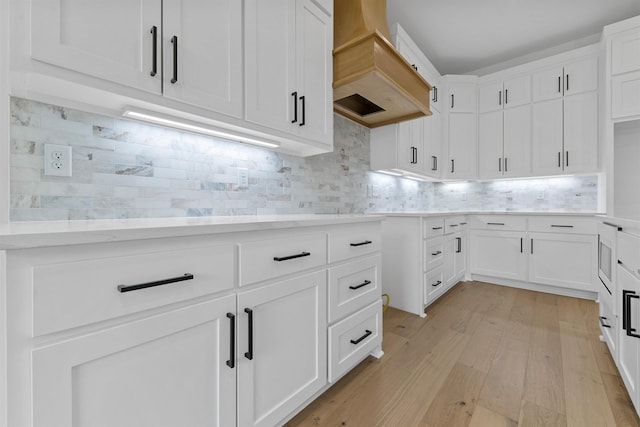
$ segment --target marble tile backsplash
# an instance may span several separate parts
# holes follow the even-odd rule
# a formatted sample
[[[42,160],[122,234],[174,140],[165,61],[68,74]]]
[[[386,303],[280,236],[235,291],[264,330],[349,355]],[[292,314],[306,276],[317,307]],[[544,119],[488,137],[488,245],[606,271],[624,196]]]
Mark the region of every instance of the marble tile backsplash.
[[[26,100],[14,97],[11,102],[11,156],[10,161],[11,221],[63,220],[230,215],[333,213],[369,213],[399,211],[549,211],[592,212],[597,210],[597,176],[569,177],[491,182],[445,183],[416,182],[369,171],[369,130],[336,114],[334,152],[303,158],[278,153],[247,145]],[[71,145],[73,150],[73,177],[43,176],[43,152],[45,143]],[[248,189],[238,187],[238,168],[247,168],[249,177]]]

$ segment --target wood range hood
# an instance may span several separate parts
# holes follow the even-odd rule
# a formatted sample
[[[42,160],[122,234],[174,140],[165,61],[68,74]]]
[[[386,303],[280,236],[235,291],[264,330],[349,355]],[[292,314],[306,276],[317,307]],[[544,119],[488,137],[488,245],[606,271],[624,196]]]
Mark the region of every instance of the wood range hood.
[[[333,56],[334,78],[333,84],[334,100],[334,111],[370,128],[391,124],[431,114],[429,107],[431,85],[404,59],[392,44],[386,17],[386,0],[334,0],[334,45]]]

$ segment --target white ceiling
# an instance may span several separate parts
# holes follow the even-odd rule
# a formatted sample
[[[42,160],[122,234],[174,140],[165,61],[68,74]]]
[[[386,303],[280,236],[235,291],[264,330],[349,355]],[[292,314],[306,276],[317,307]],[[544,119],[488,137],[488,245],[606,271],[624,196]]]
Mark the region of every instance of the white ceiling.
[[[640,15],[640,0],[387,0],[387,13],[390,30],[398,22],[411,36],[441,74],[463,74],[481,70],[494,65],[566,44],[567,49],[597,41],[603,26],[633,16]]]

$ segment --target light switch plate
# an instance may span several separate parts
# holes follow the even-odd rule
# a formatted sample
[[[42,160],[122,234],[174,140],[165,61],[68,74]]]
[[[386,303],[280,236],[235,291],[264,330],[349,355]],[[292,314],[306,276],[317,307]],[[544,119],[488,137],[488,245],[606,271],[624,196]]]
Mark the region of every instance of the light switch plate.
[[[247,189],[249,186],[248,169],[246,168],[239,168],[237,169],[238,177],[238,188],[241,189]]]
[[[44,175],[50,176],[72,177],[72,146],[67,146],[52,144],[45,144],[44,149]]]

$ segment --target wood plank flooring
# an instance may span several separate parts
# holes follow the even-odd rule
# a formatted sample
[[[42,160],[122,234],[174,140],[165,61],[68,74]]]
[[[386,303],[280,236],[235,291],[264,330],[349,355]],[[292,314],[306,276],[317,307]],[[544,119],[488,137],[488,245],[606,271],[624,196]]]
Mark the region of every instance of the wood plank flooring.
[[[597,304],[589,301],[521,290],[478,282],[461,282],[427,309],[427,319],[390,308],[384,315],[383,358],[379,360],[369,357],[295,417],[285,426],[343,426],[366,427],[372,426],[479,427],[577,427],[640,426],[640,422],[605,344],[598,339]]]

